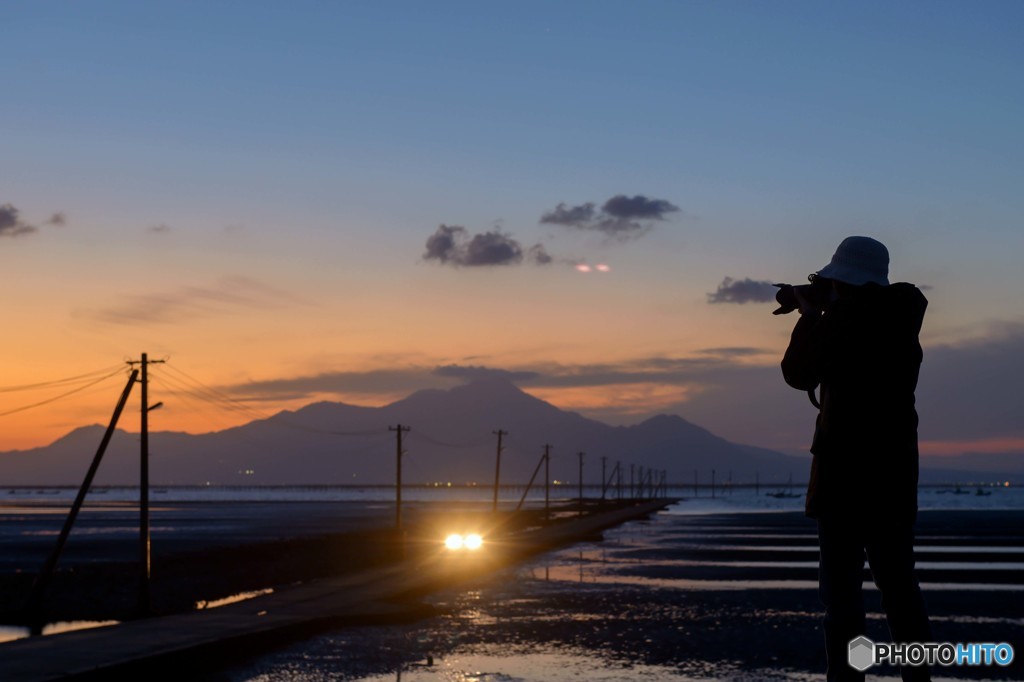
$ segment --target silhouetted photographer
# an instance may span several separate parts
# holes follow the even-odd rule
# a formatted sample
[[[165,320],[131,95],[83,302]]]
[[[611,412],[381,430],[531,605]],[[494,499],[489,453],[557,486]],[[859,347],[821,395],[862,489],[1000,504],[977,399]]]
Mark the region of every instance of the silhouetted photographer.
[[[914,570],[913,530],[917,509],[918,454],[915,394],[922,354],[918,338],[928,301],[918,288],[908,283],[888,284],[889,253],[884,245],[869,237],[849,237],[840,244],[829,264],[810,278],[812,283],[798,287],[781,286],[777,314],[799,309],[800,314],[781,365],[786,383],[804,391],[821,390],[816,403],[820,405],[811,450],[813,456],[806,502],[807,515],[818,520],[820,551],[819,590],[825,609],[824,624],[829,680],[864,680],[864,674],[847,665],[848,642],[866,633],[862,581],[865,553],[875,582],[880,591],[893,642],[931,642],[930,627]],[[902,667],[903,680],[930,680],[927,668]]]

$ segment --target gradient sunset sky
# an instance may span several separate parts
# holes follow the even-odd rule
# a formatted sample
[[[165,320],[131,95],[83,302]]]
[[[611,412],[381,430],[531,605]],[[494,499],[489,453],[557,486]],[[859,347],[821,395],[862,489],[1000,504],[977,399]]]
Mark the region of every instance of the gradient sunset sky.
[[[926,286],[925,361],[918,393],[924,453],[1024,452],[1024,88],[1024,4],[1017,2],[649,2],[11,2],[0,9],[3,104],[0,108],[0,266],[3,277],[2,389],[92,373],[108,379],[54,403],[2,416],[0,450],[41,446],[80,425],[107,421],[124,379],[123,361],[145,352],[267,414],[324,399],[378,406],[425,387],[448,387],[480,375],[503,374],[537,397],[612,423],[634,423],[656,413],[676,413],[731,440],[793,452],[806,452],[814,415],[804,395],[783,385],[778,365],[795,317],[772,317],[765,282],[803,283],[851,233],[874,236],[891,249],[891,279]],[[153,370],[154,429],[206,432],[252,419],[176,395],[181,378],[159,365]],[[81,382],[0,393],[3,414],[85,385]],[[135,429],[137,404],[125,426]]]

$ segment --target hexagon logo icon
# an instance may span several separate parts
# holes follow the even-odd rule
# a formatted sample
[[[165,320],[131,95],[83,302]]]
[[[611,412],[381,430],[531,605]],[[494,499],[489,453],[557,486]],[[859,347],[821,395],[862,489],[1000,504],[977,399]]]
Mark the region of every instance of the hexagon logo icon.
[[[849,641],[848,662],[850,666],[858,671],[862,672],[866,670],[874,664],[874,643],[863,635]]]

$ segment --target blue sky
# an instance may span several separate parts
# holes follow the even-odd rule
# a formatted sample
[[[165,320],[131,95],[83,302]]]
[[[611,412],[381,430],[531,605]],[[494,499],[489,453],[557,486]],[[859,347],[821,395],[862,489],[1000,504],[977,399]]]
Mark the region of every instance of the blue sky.
[[[0,202],[38,230],[0,236],[0,265],[11,279],[5,303],[13,330],[4,343],[13,383],[31,368],[61,376],[144,350],[172,354],[214,384],[229,387],[328,375],[338,381],[314,396],[377,403],[422,386],[430,368],[454,363],[572,375],[592,366],[698,356],[707,349],[745,347],[760,350],[726,367],[761,374],[776,363],[790,327],[758,305],[708,305],[707,297],[726,277],[797,281],[826,263],[839,240],[852,233],[876,236],[893,252],[893,276],[931,287],[925,347],[977,349],[1022,340],[1024,97],[1020,86],[1024,8],[1017,2],[837,2],[197,3],[59,2],[5,5],[0,63],[7,96],[0,115]],[[624,394],[614,382],[587,395],[536,386],[539,396],[619,422],[666,410],[693,416],[724,435],[774,447],[800,449],[807,427],[801,396],[766,386],[773,400],[792,400],[775,419],[792,427],[736,430],[710,395],[742,394],[744,381],[713,389],[700,378],[653,374]],[[452,267],[425,259],[425,242],[440,224],[464,226],[467,236],[497,231],[523,248],[539,243],[552,258],[551,266]],[[677,209],[647,223],[641,238],[611,239],[599,232],[538,222],[558,205],[598,207],[617,194],[663,200]],[[87,402],[61,416],[40,416],[14,445],[39,440],[103,411]],[[406,368],[410,378],[373,391],[352,389],[345,378],[386,366]],[[1009,420],[963,439],[1024,443],[1024,433]],[[609,263],[611,273],[580,275],[571,264]],[[185,413],[164,417],[182,428],[199,429]],[[981,381],[964,396],[985,396]]]

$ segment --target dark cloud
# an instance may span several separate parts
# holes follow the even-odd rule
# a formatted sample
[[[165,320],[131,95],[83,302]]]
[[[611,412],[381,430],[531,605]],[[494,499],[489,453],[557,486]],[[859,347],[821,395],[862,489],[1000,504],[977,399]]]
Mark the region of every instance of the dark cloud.
[[[234,395],[253,400],[263,400],[269,402],[308,398],[318,395],[363,395],[367,396],[402,395],[424,388],[436,387],[437,379],[431,370],[425,367],[411,366],[398,369],[384,369],[364,371],[331,371],[308,376],[257,381],[222,388]]]
[[[146,231],[151,234],[165,234],[171,232],[171,228],[167,225],[163,223],[149,227]]]
[[[770,281],[759,281],[748,278],[741,280],[735,280],[726,276],[716,291],[707,295],[709,304],[733,303],[737,304],[769,302],[774,301],[777,289]]]
[[[475,234],[467,245],[462,263],[469,266],[488,265],[502,265],[519,263],[523,258],[523,252],[519,243],[508,235],[497,231]]]
[[[432,236],[428,238],[426,244],[426,250],[423,257],[429,260],[437,260],[442,263],[453,261],[457,264],[458,251],[457,242],[464,240],[467,231],[462,226],[448,226],[441,224]]]
[[[515,265],[525,261],[541,265],[552,263],[553,259],[539,243],[525,250],[518,241],[511,236],[496,229],[491,231],[472,235],[463,226],[450,226],[442,224],[426,241],[426,248],[422,258],[426,260],[434,260],[442,264],[471,267],[480,266]]]
[[[39,231],[38,225],[23,221],[20,216],[20,210],[11,204],[7,203],[0,206],[0,236],[16,237],[31,234]],[[46,225],[63,226],[67,224],[67,215],[63,212],[55,212],[46,220],[39,224]]]
[[[22,222],[19,216],[20,211],[10,203],[0,205],[0,236],[8,236],[13,237],[26,235],[36,232],[38,228],[32,225]]]
[[[602,233],[610,239],[624,241],[641,237],[654,228],[651,221],[662,221],[666,219],[666,214],[679,211],[678,207],[664,199],[651,199],[641,195],[631,197],[624,195],[616,195],[605,202],[599,211],[592,201],[572,207],[560,202],[553,210],[543,214],[540,219],[539,223],[558,225]]]
[[[552,263],[554,259],[551,255],[548,254],[544,246],[538,243],[528,249],[526,253],[527,260],[539,265],[546,265]]]
[[[551,224],[583,228],[595,218],[595,204],[588,201],[588,203],[573,207],[568,207],[563,203],[559,203],[553,211],[543,214],[539,222],[542,224]]]
[[[628,219],[664,220],[666,213],[679,211],[679,208],[666,200],[650,199],[642,195],[637,195],[630,197],[623,195],[616,195],[605,202],[602,208],[603,212],[615,218]]]
[[[621,241],[627,241],[631,239],[636,239],[643,236],[653,229],[653,225],[641,223],[637,221],[624,218],[612,218],[610,217],[601,219],[592,225],[592,229],[595,229],[605,234],[609,237]]]
[[[460,379],[470,381],[480,379],[499,378],[511,381],[524,381],[538,378],[538,373],[530,371],[513,371],[482,366],[463,366],[451,364],[437,367],[433,373],[438,376]]]

